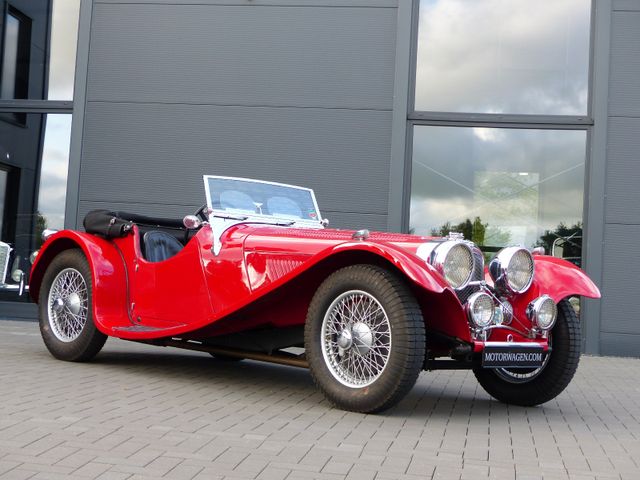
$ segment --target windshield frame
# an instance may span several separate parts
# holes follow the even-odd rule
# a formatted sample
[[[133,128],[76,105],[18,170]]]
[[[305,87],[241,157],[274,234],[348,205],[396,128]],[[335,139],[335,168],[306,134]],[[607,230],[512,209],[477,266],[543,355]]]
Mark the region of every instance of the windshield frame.
[[[210,216],[225,219],[238,220],[249,223],[264,223],[268,224],[292,226],[305,228],[324,228],[324,223],[313,189],[289,184],[248,178],[214,175],[203,175],[207,206],[210,210]],[[209,179],[230,180],[289,188],[303,191],[309,194],[313,203],[317,219],[309,220],[302,218],[292,218],[288,216],[279,216],[270,214],[226,212],[228,211],[213,208]]]

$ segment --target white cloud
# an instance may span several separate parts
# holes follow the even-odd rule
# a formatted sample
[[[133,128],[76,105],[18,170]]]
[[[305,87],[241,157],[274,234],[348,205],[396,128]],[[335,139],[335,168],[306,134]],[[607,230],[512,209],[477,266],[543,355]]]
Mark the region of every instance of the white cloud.
[[[422,0],[420,10],[419,46],[417,72],[416,105],[417,110],[456,111],[499,113],[584,114],[586,109],[590,12],[590,0],[559,0],[540,2],[524,0]]]

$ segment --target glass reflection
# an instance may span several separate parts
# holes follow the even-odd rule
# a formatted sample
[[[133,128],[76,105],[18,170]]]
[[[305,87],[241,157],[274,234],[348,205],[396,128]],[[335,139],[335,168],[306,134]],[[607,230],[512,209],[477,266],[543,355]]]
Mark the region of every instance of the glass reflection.
[[[73,100],[73,95],[78,28],[80,0],[54,0],[52,9],[49,68],[48,91],[48,100]]]
[[[33,99],[72,100],[75,71],[76,50],[80,0],[14,0],[5,3],[5,7],[0,16],[2,47],[1,53],[0,94],[1,99]],[[23,123],[24,118],[15,118],[19,123]]]
[[[443,235],[451,231],[461,231],[469,239],[492,250],[508,244],[519,244],[529,247],[544,245],[549,254],[553,248],[558,256],[569,257],[578,264],[581,254],[581,237],[586,144],[586,131],[565,131],[483,128],[416,126],[414,132],[410,216],[410,228],[413,233],[425,235]]]
[[[13,249],[11,261],[12,268],[17,267],[28,274],[30,268],[29,255],[42,244],[41,233],[46,228],[63,229],[71,126],[72,115],[66,114],[26,114],[24,125],[18,125],[13,122],[0,121],[0,205],[2,205],[2,225],[0,241],[10,244]],[[29,301],[26,296],[18,298],[13,292],[4,292],[0,290],[0,300],[12,300]]]
[[[587,110],[590,19],[591,0],[561,0],[538,2],[527,0],[421,0],[419,17],[415,104],[415,110],[488,113],[585,115]]]
[[[49,114],[47,117],[40,171],[39,192],[37,206],[37,214],[41,217],[38,221],[43,223],[43,228],[47,228],[59,230],[64,228],[64,220],[70,141],[72,115],[55,115]]]

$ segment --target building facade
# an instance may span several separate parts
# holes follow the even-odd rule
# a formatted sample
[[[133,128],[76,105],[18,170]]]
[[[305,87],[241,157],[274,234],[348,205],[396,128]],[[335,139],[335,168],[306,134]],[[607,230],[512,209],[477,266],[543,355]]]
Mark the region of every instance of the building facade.
[[[505,244],[544,245],[547,251],[581,265],[602,289],[603,300],[577,302],[584,329],[586,353],[640,356],[640,329],[633,293],[640,266],[634,247],[640,234],[640,195],[636,186],[640,177],[640,0],[568,0],[543,2],[492,0],[200,0],[79,0],[74,101],[14,99],[0,101],[0,110],[10,115],[59,115],[72,119],[63,224],[76,229],[88,211],[101,208],[180,217],[203,204],[202,174],[244,176],[314,187],[322,211],[333,226],[437,234],[460,231],[492,253]],[[17,243],[18,233],[37,245],[37,228],[53,225],[53,201],[42,199],[43,182],[15,186],[6,180],[4,218],[13,218],[8,206],[22,192],[31,192],[32,204],[20,208],[32,220],[3,235],[3,241]],[[4,316],[33,315],[33,308],[3,299]],[[6,2],[5,19],[19,2]],[[24,154],[43,166],[42,154]]]

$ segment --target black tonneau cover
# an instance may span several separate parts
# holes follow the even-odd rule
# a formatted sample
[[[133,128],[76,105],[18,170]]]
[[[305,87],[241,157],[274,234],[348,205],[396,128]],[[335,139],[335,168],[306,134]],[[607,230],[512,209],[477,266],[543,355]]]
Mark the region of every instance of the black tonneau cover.
[[[131,230],[133,224],[154,227],[161,227],[184,230],[182,219],[171,219],[146,216],[127,212],[103,210],[93,210],[87,213],[83,221],[83,225],[87,233],[100,235],[106,238],[116,238],[126,236]]]

